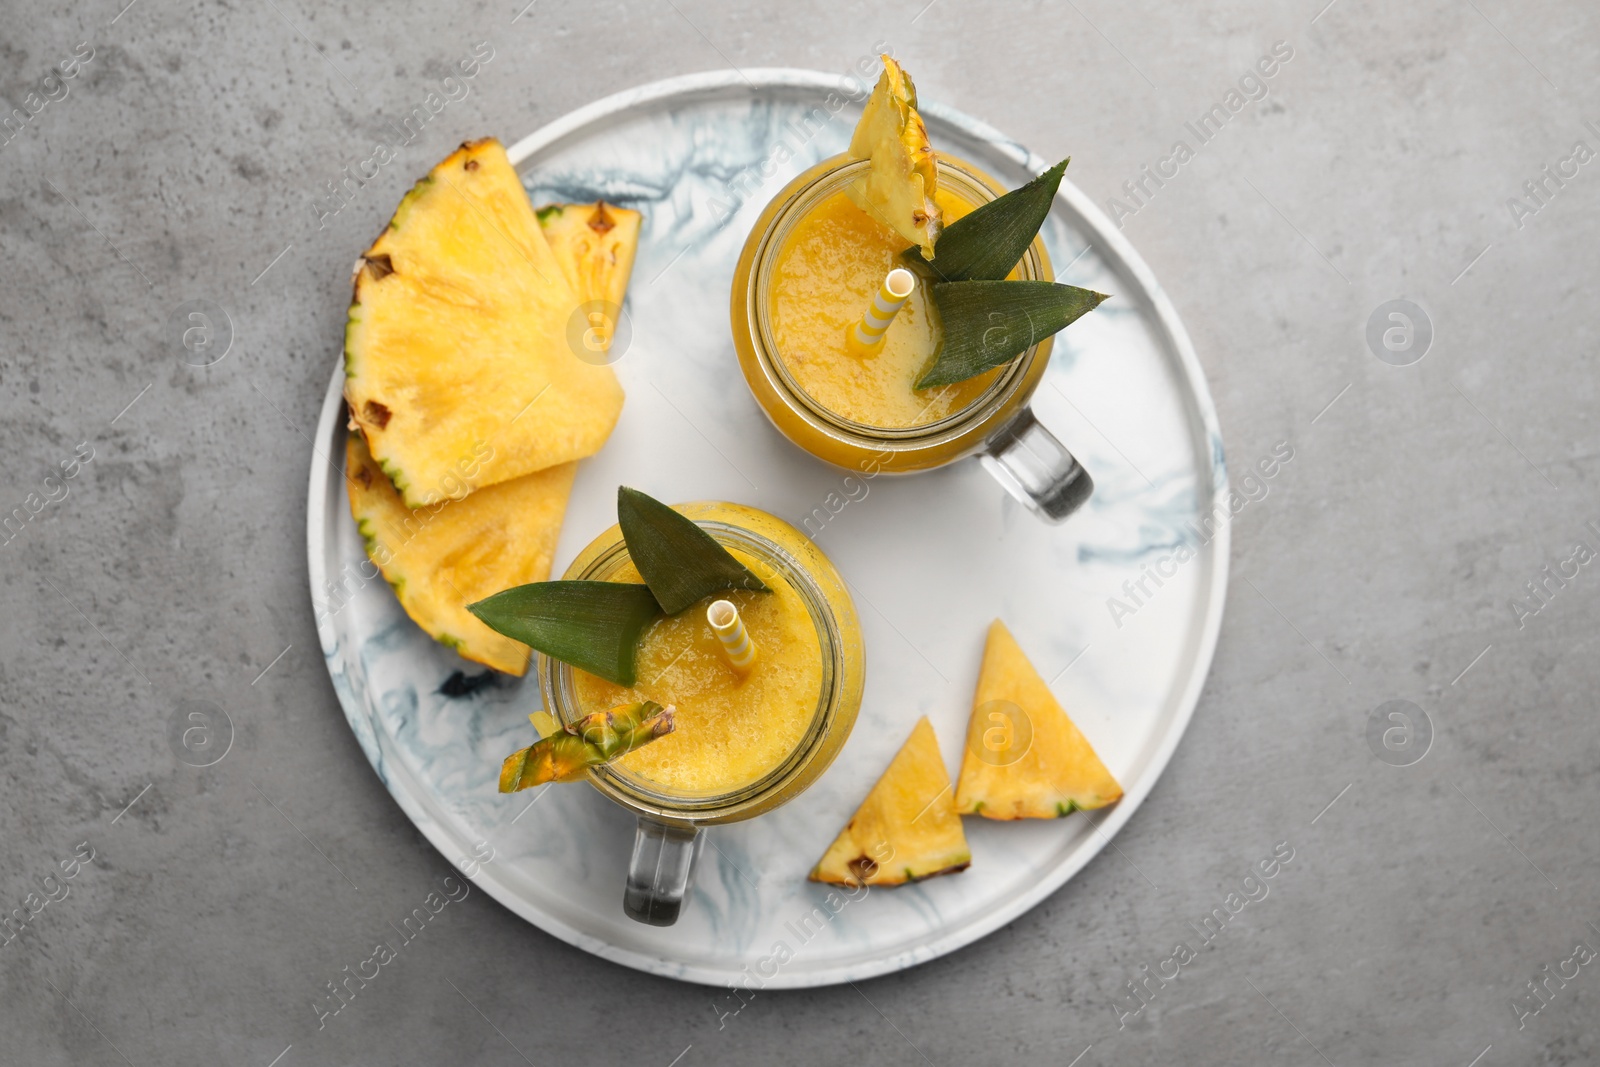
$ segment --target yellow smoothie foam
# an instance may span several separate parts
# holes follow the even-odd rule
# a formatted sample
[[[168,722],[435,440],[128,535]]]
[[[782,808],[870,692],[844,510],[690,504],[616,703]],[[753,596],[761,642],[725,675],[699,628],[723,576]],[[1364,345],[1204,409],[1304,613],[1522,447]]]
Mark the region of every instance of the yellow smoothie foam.
[[[618,760],[619,767],[673,792],[722,794],[755,782],[780,765],[803,740],[816,712],[822,685],[822,653],[815,625],[801,595],[782,577],[761,561],[733,548],[731,553],[765,582],[773,592],[729,591],[654,622],[644,635],[637,654],[637,683],[630,690],[581,671],[573,672],[581,713],[649,699],[676,708],[675,731]],[[760,656],[753,670],[744,678],[731,666],[706,616],[706,605],[717,598],[733,601]],[[618,569],[611,580],[628,582],[641,580],[629,562]]]
[[[822,407],[850,421],[877,427],[906,428],[933,423],[970,404],[988,388],[1000,369],[948,386],[918,392],[911,387],[933,357],[937,337],[930,315],[928,285],[923,279],[887,330],[882,344],[869,352],[849,343],[850,333],[873,302],[889,271],[897,266],[906,241],[868,216],[841,191],[824,198],[793,227],[778,252],[771,283],[773,333],[780,358],[798,385]],[[935,197],[947,224],[970,212],[976,206],[942,186]]]

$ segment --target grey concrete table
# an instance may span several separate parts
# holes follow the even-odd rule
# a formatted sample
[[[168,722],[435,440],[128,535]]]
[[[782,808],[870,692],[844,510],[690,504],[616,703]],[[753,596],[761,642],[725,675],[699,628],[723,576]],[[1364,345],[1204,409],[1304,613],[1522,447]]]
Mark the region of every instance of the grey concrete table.
[[[1600,10],[1581,2],[1306,0],[1201,4],[1025,3],[766,4],[734,12],[706,0],[354,5],[97,0],[54,11],[12,0],[0,16],[0,87],[12,117],[0,155],[0,510],[13,516],[0,558],[0,851],[0,1064],[103,1064],[672,1063],[1439,1064],[1579,1063],[1600,1058],[1599,732],[1594,725],[1600,607],[1600,420],[1595,420],[1600,162]],[[1295,456],[1237,517],[1231,603],[1212,679],[1177,758],[1112,850],[1028,916],[961,953],[860,986],[757,996],[735,1016],[717,991],[644,976],[594,959],[525,925],[479,892],[451,906],[339,1016],[320,1025],[312,1003],[448,870],[387,795],[352,740],[325,676],[307,603],[303,528],[308,439],[344,313],[343,275],[409,183],[468,132],[514,137],[618,87],[730,64],[842,70],[882,40],[916,72],[922,94],[977,114],[1050,158],[1073,154],[1072,178],[1116,214],[1179,305],[1211,379],[1236,474],[1286,441]],[[329,185],[481,41],[496,51],[463,99],[349,202],[326,200]],[[180,362],[168,324],[190,299],[225,306],[237,330],[229,358],[206,370]],[[1244,881],[1281,844],[1294,855],[1262,897]],[[194,727],[190,752],[219,745],[212,767],[179,761],[173,732]],[[203,722],[186,716],[207,702],[227,709],[231,748]]]

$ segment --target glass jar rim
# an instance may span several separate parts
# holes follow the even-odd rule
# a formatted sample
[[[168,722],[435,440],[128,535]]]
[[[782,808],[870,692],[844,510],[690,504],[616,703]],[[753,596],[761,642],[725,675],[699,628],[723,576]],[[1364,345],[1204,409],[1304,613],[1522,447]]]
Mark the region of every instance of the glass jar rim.
[[[611,763],[590,768],[590,781],[617,800],[664,818],[697,819],[726,816],[730,810],[754,804],[797,777],[821,747],[836,716],[843,691],[839,672],[845,656],[843,634],[826,597],[805,566],[782,546],[753,530],[720,520],[696,519],[697,524],[725,547],[747,552],[771,567],[797,592],[816,629],[823,668],[817,704],[803,737],[781,762],[757,779],[726,793],[685,793],[669,791],[641,776],[626,774]],[[573,686],[575,667],[539,652],[539,670],[550,711],[563,726],[569,723],[579,705]],[[613,527],[616,539],[587,564],[576,580],[605,580],[631,559],[619,528]]]
[[[791,192],[787,189],[778,195],[788,197],[765,228],[749,279],[746,304],[752,328],[755,353],[770,382],[781,391],[799,415],[815,420],[828,432],[843,435],[864,446],[923,447],[958,436],[1005,406],[1026,382],[1033,364],[1041,351],[1049,352],[1048,337],[1007,363],[986,390],[967,405],[933,422],[909,427],[882,427],[849,419],[823,406],[799,384],[779,354],[770,313],[772,274],[778,250],[798,222],[827,197],[839,192],[847,183],[871,165],[870,161],[853,159],[842,154],[819,165],[834,164]],[[941,180],[950,180],[980,206],[999,197],[987,177],[951,157],[941,156],[936,162]],[[1019,262],[1020,276],[1026,280],[1049,280],[1035,238]]]

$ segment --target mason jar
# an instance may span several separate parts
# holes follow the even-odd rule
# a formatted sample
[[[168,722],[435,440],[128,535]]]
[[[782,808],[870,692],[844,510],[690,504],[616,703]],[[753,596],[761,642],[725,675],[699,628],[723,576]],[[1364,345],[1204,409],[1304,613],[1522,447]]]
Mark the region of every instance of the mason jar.
[[[761,510],[725,502],[695,502],[674,507],[725,547],[753,561],[753,569],[765,582],[782,581],[797,594],[815,631],[820,657],[820,686],[807,723],[793,748],[757,777],[728,789],[696,791],[673,787],[629,769],[627,757],[588,769],[588,780],[600,793],[637,815],[636,838],[625,887],[624,910],[631,918],[657,926],[675,923],[690,885],[701,827],[759,817],[798,796],[826,770],[847,740],[859,711],[865,675],[864,647],[858,617],[842,577],[813,541],[789,524]],[[545,705],[563,728],[604,707],[584,699],[577,669],[540,653],[537,659]],[[582,551],[563,575],[568,580],[632,580],[629,551],[618,526],[611,526]]]
[[[1011,494],[1046,521],[1060,522],[1092,493],[1093,481],[1068,450],[1035,419],[1029,404],[1047,366],[1053,339],[1048,336],[990,374],[987,384],[960,407],[925,423],[887,427],[858,421],[829,408],[803,387],[792,364],[802,353],[784,353],[773,324],[779,257],[794,229],[823,202],[840,193],[869,167],[868,162],[841,155],[817,164],[790,182],[766,207],[744,245],[731,286],[731,329],[742,372],[755,398],[775,427],[792,442],[820,459],[853,472],[907,474],[933,469],[976,454]],[[939,188],[976,208],[1005,191],[978,168],[946,155],[937,161]],[[1053,274],[1042,239],[1036,237],[1010,277],[1051,282]]]

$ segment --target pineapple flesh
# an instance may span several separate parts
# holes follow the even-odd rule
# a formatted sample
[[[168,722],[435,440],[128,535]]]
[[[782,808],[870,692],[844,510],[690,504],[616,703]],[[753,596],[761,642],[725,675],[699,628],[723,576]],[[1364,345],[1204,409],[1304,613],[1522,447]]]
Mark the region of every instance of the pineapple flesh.
[[[602,356],[610,347],[636,255],[642,220],[641,213],[598,201],[591,204],[552,204],[539,208],[536,213],[541,228],[567,280],[584,310],[586,326],[579,342],[592,350],[593,356]]]
[[[1121,798],[1123,790],[1051,692],[1004,624],[997,618],[989,630],[954,801],[957,811],[993,819],[1053,818],[1106,806]]]
[[[871,160],[866,175],[853,181],[846,190],[853,202],[873,218],[919,248],[926,259],[934,259],[935,242],[942,225],[942,215],[935,201],[937,182],[936,156],[917,108],[916,90],[911,78],[890,56],[882,55],[884,70],[854,131],[848,153],[854,159]]]
[[[864,801],[809,875],[811,880],[845,886],[893,886],[966,869],[972,858],[953,800],[948,776],[932,725],[923,717]]]
[[[565,463],[479,490],[465,499],[414,510],[407,507],[358,434],[350,433],[347,444],[346,478],[351,510],[371,558],[394,589],[403,609],[425,632],[466,658],[518,677],[526,672],[530,655],[529,647],[495,632],[467,611],[466,605],[510,587],[547,580],[577,464]]]
[[[464,144],[405,195],[388,227],[359,262],[346,331],[346,395],[353,423],[365,437],[374,458],[411,508],[462,498],[474,490],[588,456],[602,447],[620,413],[624,395],[611,367],[578,358],[569,341],[569,326],[578,309],[578,297],[536,219],[520,181],[498,140],[486,139]]]

